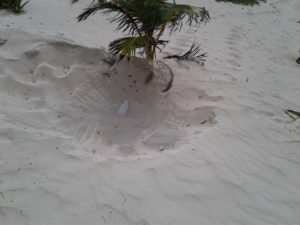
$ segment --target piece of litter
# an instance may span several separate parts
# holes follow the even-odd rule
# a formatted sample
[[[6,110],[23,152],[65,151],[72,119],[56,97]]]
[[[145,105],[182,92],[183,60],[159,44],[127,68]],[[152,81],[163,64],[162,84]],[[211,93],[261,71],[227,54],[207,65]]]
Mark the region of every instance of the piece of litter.
[[[128,110],[129,104],[128,100],[124,100],[124,101],[119,108],[117,112],[117,115],[121,117],[125,116]]]
[[[165,150],[163,145],[160,145],[159,148],[160,151],[164,151]]]

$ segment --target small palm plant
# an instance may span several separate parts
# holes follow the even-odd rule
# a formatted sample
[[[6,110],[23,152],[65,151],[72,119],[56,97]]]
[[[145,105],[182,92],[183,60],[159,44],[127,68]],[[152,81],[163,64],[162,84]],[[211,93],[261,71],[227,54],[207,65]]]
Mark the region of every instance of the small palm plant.
[[[119,55],[121,59],[126,56],[130,59],[130,57],[136,55],[137,51],[146,57],[147,60],[151,62],[155,59],[157,50],[166,45],[168,41],[160,39],[167,28],[172,33],[182,28],[184,22],[185,20],[190,27],[193,24],[206,23],[210,18],[208,11],[203,7],[198,7],[182,4],[170,3],[165,0],[98,0],[98,3],[84,10],[84,12],[78,16],[78,22],[86,19],[97,11],[101,11],[104,15],[113,14],[109,18],[110,22],[117,22],[117,29],[128,33],[127,37],[120,38],[113,41],[109,44],[110,51],[115,55]]]
[[[18,14],[24,11],[23,10],[23,9],[25,6],[29,1],[28,1],[24,3],[22,3],[22,0],[0,0],[0,9],[6,9],[10,10],[14,13]]]

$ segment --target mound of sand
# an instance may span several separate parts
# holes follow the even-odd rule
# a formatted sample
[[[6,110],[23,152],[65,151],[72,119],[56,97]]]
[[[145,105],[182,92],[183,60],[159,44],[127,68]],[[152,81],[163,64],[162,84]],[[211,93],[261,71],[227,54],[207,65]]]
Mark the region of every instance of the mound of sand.
[[[126,59],[112,66],[108,62],[112,57],[103,50],[96,49],[79,46],[63,39],[53,39],[37,38],[18,30],[10,31],[1,31],[1,51],[0,86],[3,98],[2,102],[1,113],[8,115],[14,121],[38,129],[44,129],[58,134],[67,136],[85,149],[103,154],[116,155],[140,154],[152,150],[157,151],[172,149],[176,146],[189,142],[189,137],[195,133],[199,133],[203,127],[213,124],[214,115],[212,106],[196,104],[189,106],[185,105],[190,98],[209,101],[217,101],[220,97],[209,97],[201,90],[194,86],[187,86],[182,79],[176,88],[177,94],[161,93],[168,80],[167,73],[161,73],[156,68],[156,75],[150,84],[145,85],[145,80],[149,72],[149,67],[145,60],[134,58],[129,63]],[[129,109],[126,115],[122,117],[117,115],[118,109],[124,100],[129,100]]]

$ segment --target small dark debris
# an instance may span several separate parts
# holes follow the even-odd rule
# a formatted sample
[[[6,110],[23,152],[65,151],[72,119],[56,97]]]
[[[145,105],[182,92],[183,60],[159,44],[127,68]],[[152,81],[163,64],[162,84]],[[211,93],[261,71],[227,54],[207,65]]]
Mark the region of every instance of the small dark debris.
[[[7,41],[8,40],[4,40],[0,39],[0,46],[4,45]]]
[[[103,60],[103,61],[109,65],[111,67],[116,63],[116,59],[113,57],[109,57]]]
[[[56,147],[57,151],[59,148],[60,147]]]
[[[103,72],[102,75],[106,75],[104,76],[110,77],[110,74],[107,72]]]
[[[296,61],[297,64],[300,64],[300,56]]]
[[[204,120],[204,121],[200,123],[202,125],[208,122],[206,121],[208,120]]]
[[[153,78],[154,77],[154,73],[152,70],[147,76],[145,80],[145,84],[151,83],[150,82]]]

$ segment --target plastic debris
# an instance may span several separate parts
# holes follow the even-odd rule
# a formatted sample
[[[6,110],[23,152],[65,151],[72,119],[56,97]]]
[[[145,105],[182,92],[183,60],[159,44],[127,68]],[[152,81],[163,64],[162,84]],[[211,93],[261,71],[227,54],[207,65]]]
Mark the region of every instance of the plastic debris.
[[[128,110],[129,104],[128,100],[124,100],[124,101],[119,108],[117,112],[117,115],[121,117],[125,116]]]

